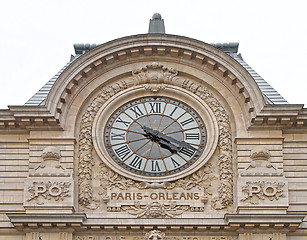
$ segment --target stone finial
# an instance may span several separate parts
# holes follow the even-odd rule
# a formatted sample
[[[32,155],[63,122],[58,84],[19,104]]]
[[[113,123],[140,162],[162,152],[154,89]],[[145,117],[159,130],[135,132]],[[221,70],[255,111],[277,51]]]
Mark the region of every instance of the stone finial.
[[[43,160],[60,160],[61,156],[60,150],[56,147],[52,146],[50,146],[46,147],[43,151],[42,156]]]
[[[162,18],[161,14],[157,13],[154,13],[152,17],[152,20],[156,19],[157,20],[161,20]]]
[[[151,34],[165,34],[165,30],[164,21],[159,13],[155,13],[154,15],[153,13],[152,19],[150,21],[149,25],[149,29],[148,33]]]

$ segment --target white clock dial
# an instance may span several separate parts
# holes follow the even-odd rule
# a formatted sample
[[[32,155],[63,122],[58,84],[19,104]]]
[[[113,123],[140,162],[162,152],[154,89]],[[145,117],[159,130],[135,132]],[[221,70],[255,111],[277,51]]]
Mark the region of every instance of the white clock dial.
[[[118,108],[110,117],[105,128],[104,137],[106,147],[109,154],[116,163],[122,167],[132,172],[140,175],[157,177],[170,175],[178,172],[192,165],[199,157],[204,149],[206,141],[206,129],[202,120],[196,111],[183,102],[171,98],[163,97],[143,97],[127,103]]]

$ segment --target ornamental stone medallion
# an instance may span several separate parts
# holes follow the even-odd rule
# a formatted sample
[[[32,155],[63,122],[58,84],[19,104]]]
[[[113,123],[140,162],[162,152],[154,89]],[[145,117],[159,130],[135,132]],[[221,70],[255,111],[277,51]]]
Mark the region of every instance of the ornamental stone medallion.
[[[156,63],[152,63],[139,70],[133,70],[131,78],[125,79],[103,87],[87,108],[83,115],[79,135],[79,166],[78,170],[79,184],[79,200],[80,208],[84,211],[106,212],[139,218],[171,218],[210,211],[226,209],[232,206],[233,200],[232,141],[229,117],[218,99],[205,87],[178,75],[178,71]],[[187,95],[193,99],[188,103],[183,102]]]

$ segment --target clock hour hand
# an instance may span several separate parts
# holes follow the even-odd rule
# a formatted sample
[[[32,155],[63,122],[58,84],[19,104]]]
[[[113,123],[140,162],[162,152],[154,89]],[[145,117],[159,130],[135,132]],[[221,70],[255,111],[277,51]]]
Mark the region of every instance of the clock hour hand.
[[[159,131],[155,130],[152,129],[145,126],[142,127],[142,128],[146,134],[147,135],[151,138],[157,141],[157,144],[158,142],[160,146],[166,148],[172,152],[176,152],[180,150],[180,147],[177,146],[169,142],[162,139]]]
[[[159,143],[161,147],[164,147],[168,149],[173,153],[174,152],[176,152],[180,150],[180,147],[177,147],[177,146],[173,144],[168,142],[161,139],[157,142]]]
[[[187,148],[195,151],[198,150],[189,144],[183,141],[179,141],[158,131],[159,130],[154,130],[148,127],[144,126],[142,126],[143,131],[147,134],[154,138],[155,139],[159,141],[163,140],[163,141],[171,143],[177,147],[178,149],[178,150],[182,148]]]

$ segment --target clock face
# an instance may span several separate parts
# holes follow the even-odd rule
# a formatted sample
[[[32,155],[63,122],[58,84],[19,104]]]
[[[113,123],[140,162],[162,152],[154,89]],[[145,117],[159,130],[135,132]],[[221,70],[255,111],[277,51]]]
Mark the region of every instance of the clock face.
[[[181,171],[192,165],[199,157],[205,148],[206,138],[206,128],[202,120],[196,111],[183,102],[167,97],[143,97],[129,102],[118,108],[110,117],[104,130],[104,138],[106,149],[113,160],[120,166],[127,170],[140,175],[157,177],[160,176],[167,176]]]

